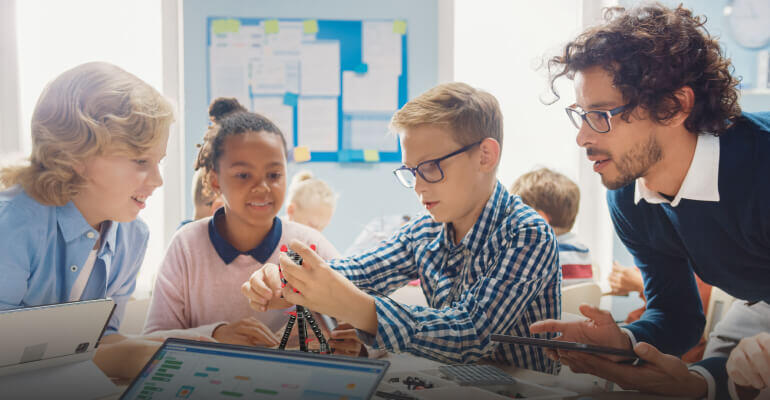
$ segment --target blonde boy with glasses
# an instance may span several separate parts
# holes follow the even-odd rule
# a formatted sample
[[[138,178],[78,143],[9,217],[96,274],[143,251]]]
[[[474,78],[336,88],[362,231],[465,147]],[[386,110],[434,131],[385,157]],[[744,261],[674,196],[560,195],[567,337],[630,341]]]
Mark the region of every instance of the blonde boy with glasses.
[[[363,343],[393,352],[404,352],[448,363],[470,363],[485,359],[551,373],[557,372],[557,364],[548,359],[540,349],[492,342],[489,336],[494,333],[529,336],[529,322],[544,318],[560,318],[560,276],[555,236],[545,220],[516,196],[510,195],[496,177],[503,140],[502,116],[497,100],[490,94],[461,83],[449,83],[434,87],[408,103],[392,117],[391,126],[399,135],[404,165],[394,171],[399,183],[413,190],[428,213],[413,219],[391,237],[372,249],[354,256],[325,262],[305,245],[295,241],[290,246],[304,258],[301,268],[284,256],[280,260],[282,273],[289,284],[282,290],[278,266],[269,264],[253,274],[242,290],[255,309],[279,308],[299,304],[349,323],[356,329],[334,332],[333,338],[358,337]],[[429,307],[399,304],[385,296],[419,277]]]

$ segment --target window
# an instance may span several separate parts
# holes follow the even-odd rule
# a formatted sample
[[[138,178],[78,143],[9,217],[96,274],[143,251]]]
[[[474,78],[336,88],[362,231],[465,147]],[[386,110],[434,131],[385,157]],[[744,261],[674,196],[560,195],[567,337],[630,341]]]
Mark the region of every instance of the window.
[[[536,68],[562,50],[564,44],[573,39],[587,26],[598,22],[602,7],[614,4],[615,0],[587,0],[572,2],[553,0],[524,3],[511,1],[475,0],[455,0],[454,17],[454,79],[490,91],[499,100],[504,118],[505,139],[498,177],[507,188],[519,175],[538,167],[548,167],[564,174],[577,183],[581,190],[581,204],[574,230],[591,250],[595,265],[600,271],[599,280],[603,283],[612,266],[612,228],[604,196],[605,190],[585,157],[585,152],[576,145],[577,131],[567,117],[563,108],[574,102],[574,89],[570,80],[564,79],[557,80],[557,89],[562,99],[547,107],[540,100],[542,95],[549,96],[546,68]]]
[[[570,82],[562,79],[559,92],[563,100],[549,107],[540,102],[540,96],[547,93],[547,74],[545,69],[535,70],[543,58],[555,55],[560,46],[580,31],[581,2],[543,1],[525,4],[513,1],[469,0],[456,0],[455,4],[454,73],[455,79],[486,90],[495,95],[500,103],[504,118],[504,137],[503,154],[498,174],[502,183],[508,187],[520,175],[539,166],[552,168],[577,181],[577,168],[580,152],[575,143],[576,131],[565,115],[562,103],[571,104],[575,94]]]

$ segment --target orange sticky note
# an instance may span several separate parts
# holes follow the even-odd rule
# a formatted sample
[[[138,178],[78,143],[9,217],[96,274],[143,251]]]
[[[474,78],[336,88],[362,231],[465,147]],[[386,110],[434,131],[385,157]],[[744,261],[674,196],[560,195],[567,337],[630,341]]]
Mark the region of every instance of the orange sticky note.
[[[293,157],[294,155],[294,161],[297,162],[305,162],[310,160],[311,158],[310,152],[308,148],[303,146],[299,146],[294,148]]]
[[[379,162],[380,158],[379,157],[379,153],[377,150],[367,149],[368,150],[364,150],[364,161],[367,162]]]

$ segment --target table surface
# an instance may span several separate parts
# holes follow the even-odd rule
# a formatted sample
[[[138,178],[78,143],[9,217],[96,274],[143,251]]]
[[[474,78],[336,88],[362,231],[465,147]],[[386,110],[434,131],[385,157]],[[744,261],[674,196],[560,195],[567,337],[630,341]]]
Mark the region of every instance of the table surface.
[[[597,400],[634,399],[660,399],[660,396],[644,395],[637,392],[613,391],[617,389],[607,383],[604,379],[584,374],[575,374],[568,368],[563,366],[559,375],[552,375],[521,368],[496,364],[491,364],[500,368],[513,377],[540,385],[565,389],[579,394],[566,399],[592,399]],[[440,366],[446,364],[404,353],[399,354],[389,353],[383,359],[390,361],[390,367],[387,373],[411,372],[436,369]],[[112,395],[98,400],[119,400],[120,394]],[[121,392],[127,388],[127,382],[119,385]]]
[[[585,399],[604,400],[627,399],[660,399],[662,396],[646,395],[631,391],[622,391],[614,385],[601,378],[585,374],[575,374],[567,366],[562,366],[559,375],[552,375],[508,365],[493,364],[515,378],[543,386],[563,389],[579,394],[567,399]],[[434,370],[445,364],[406,353],[388,353],[383,359],[390,361],[389,374],[403,372],[414,372],[428,370]],[[408,302],[415,303],[424,302],[424,297],[418,298],[422,293],[419,287],[404,287],[398,295]],[[573,320],[584,319],[581,316],[565,313],[561,320]],[[119,400],[120,394],[115,394],[98,400]],[[128,382],[118,382],[121,392],[126,389]]]

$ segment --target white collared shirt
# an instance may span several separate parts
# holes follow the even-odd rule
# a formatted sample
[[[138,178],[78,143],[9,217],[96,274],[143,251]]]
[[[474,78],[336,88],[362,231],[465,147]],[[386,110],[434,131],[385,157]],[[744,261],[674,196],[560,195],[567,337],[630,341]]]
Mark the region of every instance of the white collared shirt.
[[[639,177],[635,181],[634,203],[638,204],[641,199],[651,204],[668,203],[673,207],[677,206],[681,199],[716,202],[720,200],[718,188],[720,145],[719,138],[708,133],[698,135],[695,151],[687,174],[678,192],[671,202],[655,191],[648,189]]]

